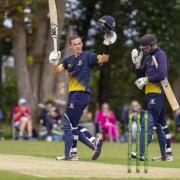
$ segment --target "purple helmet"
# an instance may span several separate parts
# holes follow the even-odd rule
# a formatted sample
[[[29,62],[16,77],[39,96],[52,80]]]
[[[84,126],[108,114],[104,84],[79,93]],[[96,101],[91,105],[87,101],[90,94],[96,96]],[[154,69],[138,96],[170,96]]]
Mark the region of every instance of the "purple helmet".
[[[150,34],[145,34],[145,35],[141,37],[140,42],[140,49],[143,49],[149,46],[150,45],[155,44],[157,41],[156,37]]]
[[[102,16],[99,20],[98,25],[100,30],[106,33],[109,33],[113,30],[115,30],[115,21],[113,17],[108,15],[104,15],[106,16]]]

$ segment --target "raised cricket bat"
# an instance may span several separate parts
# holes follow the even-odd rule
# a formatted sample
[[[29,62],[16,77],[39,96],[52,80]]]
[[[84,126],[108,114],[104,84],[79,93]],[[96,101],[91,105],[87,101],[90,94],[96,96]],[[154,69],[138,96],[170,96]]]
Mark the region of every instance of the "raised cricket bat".
[[[54,51],[57,51],[58,49],[58,23],[57,10],[55,0],[50,0],[48,1],[49,5],[50,21],[51,35],[53,39]]]
[[[170,105],[173,111],[175,111],[179,109],[180,108],[176,98],[174,94],[167,78],[165,78],[165,79],[161,81],[161,85],[162,85],[164,91]],[[153,54],[152,58],[156,67],[157,68],[158,68],[158,64],[156,59],[154,55]]]

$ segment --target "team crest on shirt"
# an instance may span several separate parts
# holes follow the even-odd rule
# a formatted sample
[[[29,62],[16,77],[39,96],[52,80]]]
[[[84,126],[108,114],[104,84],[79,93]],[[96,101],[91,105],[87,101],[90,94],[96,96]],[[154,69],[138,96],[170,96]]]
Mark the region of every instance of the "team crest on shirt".
[[[81,66],[83,62],[84,61],[80,60],[79,59],[78,66]]]
[[[67,67],[69,68],[68,69],[72,67],[71,63],[70,65],[69,63]]]
[[[154,65],[154,61],[152,59],[151,64],[152,65]]]
[[[70,103],[69,106],[70,109],[74,109],[74,103]]]
[[[151,99],[150,102],[150,104],[155,104],[155,99]]]

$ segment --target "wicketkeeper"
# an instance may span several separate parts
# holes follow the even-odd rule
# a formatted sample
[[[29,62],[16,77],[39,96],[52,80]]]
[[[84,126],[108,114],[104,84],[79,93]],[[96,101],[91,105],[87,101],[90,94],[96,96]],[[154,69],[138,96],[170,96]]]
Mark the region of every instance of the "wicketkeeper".
[[[100,24],[100,28],[105,32],[103,44],[104,46],[102,55],[98,55],[95,53],[88,51],[82,51],[83,45],[81,37],[77,36],[72,36],[69,40],[70,46],[73,52],[73,56],[70,56],[66,58],[58,65],[60,58],[60,51],[55,51],[51,52],[49,58],[49,62],[55,65],[54,70],[56,73],[60,73],[66,70],[69,76],[69,95],[67,108],[63,120],[63,125],[65,140],[64,138],[65,144],[65,156],[63,160],[70,160],[69,156],[73,141],[76,138],[83,135],[78,129],[78,125],[84,109],[85,109],[88,104],[90,100],[90,89],[89,85],[91,70],[95,65],[99,64],[103,64],[109,61],[109,45],[113,44],[116,40],[116,34],[114,31],[115,27],[115,23],[114,19],[110,16],[104,16],[99,20]],[[99,140],[95,147],[90,141],[88,141],[86,137],[81,137],[82,142],[86,144],[90,148],[94,151],[92,159],[94,160],[98,158],[101,152],[102,140]]]
[[[160,81],[165,79],[166,76],[167,78],[168,70],[168,61],[167,56],[163,50],[159,48],[156,44],[157,40],[154,35],[149,34],[145,34],[140,40],[140,47],[141,51],[139,53],[136,48],[132,50],[132,62],[134,63],[136,71],[137,77],[138,78],[135,83],[138,88],[142,90],[145,85],[145,100],[146,108],[151,115],[153,116],[154,126],[156,128],[158,140],[159,142],[161,154],[161,160],[172,161],[173,157],[171,149],[170,139],[170,135],[168,127],[166,121],[164,113],[165,95],[161,86]],[[156,59],[158,64],[158,68],[157,69],[152,58],[153,54],[154,55]],[[142,64],[142,62],[143,57],[144,58],[144,62]]]

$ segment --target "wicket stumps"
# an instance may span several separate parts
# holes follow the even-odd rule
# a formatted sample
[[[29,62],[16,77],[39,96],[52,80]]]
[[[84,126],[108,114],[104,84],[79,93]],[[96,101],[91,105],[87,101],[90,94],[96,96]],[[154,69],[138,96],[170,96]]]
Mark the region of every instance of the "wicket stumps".
[[[144,146],[145,144],[144,148],[145,146],[144,157],[145,158],[144,165],[144,172],[147,173],[148,171],[148,114],[149,113],[145,112],[144,117]]]
[[[140,115],[138,112],[136,121],[137,125],[136,140],[136,157],[137,155],[136,162],[136,172],[139,173],[140,171],[140,129],[141,131],[140,122]]]
[[[147,173],[148,171],[148,131],[148,115],[147,111],[145,111],[142,120],[143,118],[144,128],[144,172]],[[141,115],[142,114],[138,113],[135,115],[136,117],[137,130],[136,135],[136,172],[139,173],[140,171],[140,141],[141,123]],[[130,112],[128,116],[129,121],[128,122],[128,173],[131,173],[132,161],[131,153],[132,151],[132,122],[133,114]]]
[[[129,119],[128,124],[128,173],[131,173],[131,169],[132,163],[131,159],[132,145],[132,113],[129,113],[128,118]]]

